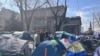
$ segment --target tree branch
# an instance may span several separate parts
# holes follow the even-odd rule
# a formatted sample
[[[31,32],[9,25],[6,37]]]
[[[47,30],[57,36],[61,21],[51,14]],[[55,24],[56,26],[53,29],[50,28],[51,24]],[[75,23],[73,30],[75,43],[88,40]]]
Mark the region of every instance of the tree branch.
[[[35,9],[39,8],[46,4],[46,2],[42,4],[36,8],[36,7],[33,8],[32,13],[29,19],[30,22],[28,23],[31,24],[27,27],[30,27],[32,23],[33,15],[33,14],[35,11]],[[35,4],[35,6],[36,6],[36,5]]]
[[[100,12],[97,13],[99,22],[100,22]]]
[[[53,9],[49,1],[47,0],[47,3],[50,7],[53,14],[56,15],[56,14]]]
[[[57,10],[55,14],[57,15],[59,11],[58,12],[59,0],[57,0]]]
[[[94,17],[96,20],[100,28],[100,24],[97,17],[94,15]]]
[[[65,19],[66,11],[67,11],[67,7],[65,7],[63,15],[60,17],[59,24],[58,23],[59,29],[61,27]]]

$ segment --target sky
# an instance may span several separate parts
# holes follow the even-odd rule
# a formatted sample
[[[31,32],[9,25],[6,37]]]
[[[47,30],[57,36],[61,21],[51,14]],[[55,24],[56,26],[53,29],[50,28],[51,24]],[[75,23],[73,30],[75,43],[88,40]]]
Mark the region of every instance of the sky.
[[[86,31],[87,31],[89,27],[90,22],[93,22],[93,12],[96,12],[100,11],[100,0],[68,0],[68,6],[67,15],[65,16],[81,16],[82,26],[85,32]],[[78,2],[77,3],[77,1],[78,1]]]
[[[92,17],[94,11],[95,12],[100,11],[100,0],[67,0],[67,6],[68,4],[67,12],[66,16],[69,17],[70,17],[74,16],[72,17],[77,16],[81,16],[82,26],[84,31],[88,30],[90,22],[93,22],[93,15]],[[1,3],[5,4],[2,6],[5,7],[9,9],[11,9],[15,11],[18,11],[18,7],[17,9],[15,6],[14,7],[10,1],[12,0],[6,0],[8,1],[4,0],[1,0]],[[63,0],[61,0],[61,3],[63,3]],[[77,1],[78,1],[78,2],[77,3]],[[9,5],[8,6],[8,4],[9,4]]]

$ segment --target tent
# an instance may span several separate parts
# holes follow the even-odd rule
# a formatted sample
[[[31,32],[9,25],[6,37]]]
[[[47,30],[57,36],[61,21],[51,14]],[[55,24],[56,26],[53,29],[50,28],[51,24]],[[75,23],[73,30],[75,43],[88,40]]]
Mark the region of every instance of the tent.
[[[16,38],[10,34],[4,34],[0,36],[0,51],[2,54],[12,56],[12,55],[21,54],[21,52],[24,45],[25,47],[25,45],[27,41],[25,40],[23,40]]]
[[[33,40],[29,32],[25,31],[16,31],[12,34],[16,37],[24,40],[29,40],[33,41]]]
[[[54,38],[58,39],[62,39],[63,37],[66,38],[71,37],[69,36],[74,36],[74,35],[64,31],[56,31],[55,34]]]

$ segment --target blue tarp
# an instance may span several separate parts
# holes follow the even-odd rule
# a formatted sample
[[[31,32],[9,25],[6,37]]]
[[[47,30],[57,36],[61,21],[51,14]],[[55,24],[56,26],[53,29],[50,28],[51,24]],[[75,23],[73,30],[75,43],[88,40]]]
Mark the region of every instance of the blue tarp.
[[[74,36],[70,36],[68,39],[70,43],[72,43],[76,41],[76,38]]]
[[[85,51],[76,53],[75,52],[67,51],[66,56],[86,56],[86,52]]]

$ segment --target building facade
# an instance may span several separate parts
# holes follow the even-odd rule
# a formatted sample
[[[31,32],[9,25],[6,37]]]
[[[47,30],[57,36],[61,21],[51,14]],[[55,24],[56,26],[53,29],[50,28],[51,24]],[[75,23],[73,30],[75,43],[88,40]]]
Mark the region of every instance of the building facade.
[[[11,22],[11,17],[12,19],[13,15],[15,15],[13,19],[15,18],[18,13],[8,9],[4,8],[2,8],[0,12],[0,31],[9,31],[6,29],[11,28],[6,26],[9,26]]]
[[[54,32],[55,31],[54,24],[55,26],[55,21],[54,17],[55,17],[53,13],[52,12],[51,8],[49,7],[47,8],[42,8],[34,9],[34,12],[32,16],[32,22],[30,27],[30,31],[49,31]],[[53,10],[56,14],[57,9],[59,9],[58,14],[57,12],[57,16],[61,17],[63,14],[65,10],[64,11],[65,7],[63,6],[58,6],[58,8],[56,7],[52,7]],[[28,15],[27,17],[29,18],[31,16],[32,12],[32,10],[28,10],[30,11],[27,11]]]
[[[0,31],[6,30],[5,29],[5,21],[4,20],[0,20]]]
[[[79,35],[81,32],[81,17],[77,16],[75,17],[66,17],[66,18],[63,25],[63,31],[66,31],[73,34]]]
[[[42,32],[47,31],[55,32],[55,22],[54,15],[50,7],[46,8],[39,8],[32,10],[28,10],[27,13],[27,17],[29,20],[32,15],[32,20],[29,22],[31,22],[30,31],[34,32],[37,31],[44,31]],[[81,17],[78,16],[74,17],[67,17],[65,16],[67,15],[63,16],[66,17],[65,19],[63,24],[61,28],[61,30],[66,31],[73,34],[80,34],[81,32]],[[63,6],[58,6],[58,8],[56,7],[52,7],[53,10],[56,14],[56,12],[59,14],[57,14],[58,18],[56,19],[58,19],[63,15],[65,11],[65,7]],[[57,8],[59,11],[57,12]],[[20,16],[19,19],[20,21]],[[33,15],[32,13],[33,11]]]

